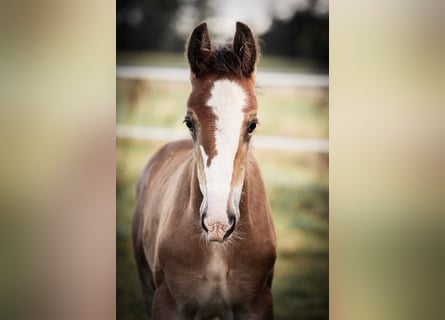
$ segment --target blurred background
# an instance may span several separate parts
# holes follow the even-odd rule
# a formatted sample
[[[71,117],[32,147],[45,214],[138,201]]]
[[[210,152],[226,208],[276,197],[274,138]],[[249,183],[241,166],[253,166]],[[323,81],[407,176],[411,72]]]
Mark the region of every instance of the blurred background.
[[[328,121],[329,115],[328,98],[329,22],[327,1],[283,0],[238,1],[194,0],[170,0],[118,1],[116,14],[117,48],[116,118],[117,240],[117,319],[145,319],[141,290],[133,257],[130,236],[130,224],[134,208],[135,182],[144,165],[157,149],[169,141],[188,137],[188,133],[182,122],[190,88],[188,66],[183,52],[186,39],[195,26],[204,20],[207,24],[213,41],[230,41],[234,34],[236,20],[248,24],[261,40],[262,56],[257,69],[257,91],[260,125],[254,140],[254,152],[260,165],[270,199],[278,238],[278,255],[273,286],[276,319],[328,319],[328,313]]]
[[[139,95],[124,95],[130,88],[147,87],[161,81],[123,77],[121,66],[155,67],[154,50],[122,48],[121,27],[130,28],[122,15],[134,2],[117,2],[106,0],[72,1],[0,1],[0,143],[3,147],[0,172],[0,319],[116,319],[126,319],[142,318],[142,308],[126,225],[133,209],[134,177],[160,141],[121,137],[123,121],[132,122],[125,106],[136,100],[147,113],[143,122],[149,123],[156,112],[167,111],[167,96],[152,104],[143,103]],[[445,261],[445,169],[445,77],[445,0],[352,1],[329,1],[329,264],[330,318],[345,320],[390,320],[445,319],[443,297]],[[326,162],[327,153],[304,150],[279,150],[261,147],[258,138],[256,152],[267,182],[278,232],[279,252],[274,290],[277,319],[326,318],[327,300],[327,219],[317,218],[327,211],[327,175],[319,163]],[[308,139],[327,126],[327,116],[318,111],[326,97],[326,86],[290,86],[293,107],[286,109],[286,95],[262,80],[258,83],[261,123],[257,138],[271,134],[294,139]],[[291,21],[277,13],[304,15],[309,21],[328,19],[319,2],[310,10],[308,2],[299,4],[289,1],[258,2],[240,1],[247,8],[233,8],[230,1],[220,1],[218,9],[202,16],[206,20],[224,15],[234,20],[224,25],[233,28],[235,18],[248,23],[264,38],[268,32],[253,24],[264,19],[280,25]],[[288,60],[282,54],[274,66],[269,39],[263,43],[265,55],[259,66],[260,73],[278,71],[282,74],[321,76],[325,68],[295,53]],[[164,66],[185,65],[178,48],[178,60],[166,61],[168,55],[163,50]],[[181,121],[185,102],[181,96],[176,116]],[[118,38],[118,80],[116,86],[116,19]],[[212,33],[223,29],[214,18],[209,26]],[[137,52],[152,55],[148,60],[135,61]],[[154,99],[157,87],[141,90]],[[139,19],[145,23],[161,15],[162,9],[155,9],[156,17]],[[187,81],[173,72],[181,85],[189,90]],[[289,121],[297,131],[282,133]],[[115,187],[115,147],[117,151],[117,194]],[[133,61],[123,61],[123,53],[134,54]],[[304,25],[285,29],[295,35]],[[163,30],[175,25],[163,19]],[[116,148],[116,111],[119,117]],[[299,116],[284,115],[291,109]],[[172,98],[180,91],[171,90]]]

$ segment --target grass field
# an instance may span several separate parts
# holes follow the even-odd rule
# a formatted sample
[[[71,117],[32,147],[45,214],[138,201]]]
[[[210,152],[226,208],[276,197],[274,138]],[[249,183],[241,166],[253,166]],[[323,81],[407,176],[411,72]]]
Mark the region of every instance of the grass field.
[[[254,151],[261,168],[271,203],[278,240],[278,255],[273,286],[274,303],[276,319],[328,319],[328,156],[322,154],[258,149]],[[117,319],[144,319],[144,310],[130,242],[130,225],[134,204],[135,182],[138,174],[147,160],[164,142],[117,139]],[[326,93],[318,90],[299,90],[258,88],[260,126],[257,133],[314,138],[328,138],[328,109],[326,103]],[[166,83],[157,83],[134,80],[117,80],[117,123],[122,124],[129,124],[161,126],[186,130],[182,123],[189,86],[184,84]]]

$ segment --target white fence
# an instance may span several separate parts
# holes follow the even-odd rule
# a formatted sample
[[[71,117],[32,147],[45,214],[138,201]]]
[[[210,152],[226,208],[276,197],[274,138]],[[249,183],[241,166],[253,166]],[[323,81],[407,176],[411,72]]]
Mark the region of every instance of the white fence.
[[[329,79],[327,75],[308,74],[296,73],[283,73],[268,71],[258,71],[256,77],[256,81],[259,86],[276,87],[315,87],[326,88],[329,84]],[[137,66],[117,66],[116,73],[118,78],[131,79],[160,80],[167,81],[188,82],[190,77],[189,70],[185,68],[159,67]]]
[[[258,71],[256,81],[259,86],[275,87],[316,88],[326,88],[329,84],[329,80],[327,75],[304,74],[271,72],[265,71]],[[329,145],[328,140],[301,138],[278,136],[259,135],[254,137],[253,143],[255,147],[276,150],[329,153]],[[189,82],[189,70],[185,68],[134,66],[117,66],[117,78],[130,79],[137,79],[163,81]],[[116,136],[120,138],[125,138],[145,140],[153,140],[168,141],[178,139],[187,138],[188,134],[184,131],[165,128],[117,125],[116,130]]]

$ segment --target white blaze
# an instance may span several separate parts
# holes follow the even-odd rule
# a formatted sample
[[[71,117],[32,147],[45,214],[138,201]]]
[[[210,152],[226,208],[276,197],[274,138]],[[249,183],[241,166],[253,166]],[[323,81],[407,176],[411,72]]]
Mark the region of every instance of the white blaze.
[[[209,222],[216,221],[227,221],[226,209],[230,193],[234,161],[239,142],[240,132],[244,117],[243,109],[246,103],[246,94],[242,87],[235,82],[228,80],[216,80],[211,91],[211,96],[207,103],[216,116],[216,125],[215,138],[217,154],[211,161],[210,167],[207,167],[207,156],[202,146],[200,146],[201,151],[204,162],[206,181],[206,193],[205,197],[208,205],[207,212]]]

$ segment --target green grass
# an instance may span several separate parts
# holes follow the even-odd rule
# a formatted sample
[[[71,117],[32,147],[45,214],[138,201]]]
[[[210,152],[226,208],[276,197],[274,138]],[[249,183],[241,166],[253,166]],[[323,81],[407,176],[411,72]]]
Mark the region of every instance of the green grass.
[[[276,320],[299,319],[328,319],[328,156],[312,153],[303,153],[263,150],[253,150],[261,168],[270,200],[277,234],[278,250],[273,289]],[[164,142],[117,139],[117,319],[145,319],[139,283],[130,241],[130,223],[134,206],[135,182],[139,173],[148,159]],[[292,90],[260,88],[258,96],[261,125],[257,134],[273,134],[313,138],[327,138],[328,131],[327,127],[328,113],[324,93],[316,90]],[[161,126],[186,130],[181,123],[184,113],[189,86],[184,84],[173,84],[139,81],[117,80],[117,123],[122,124],[131,124]]]

